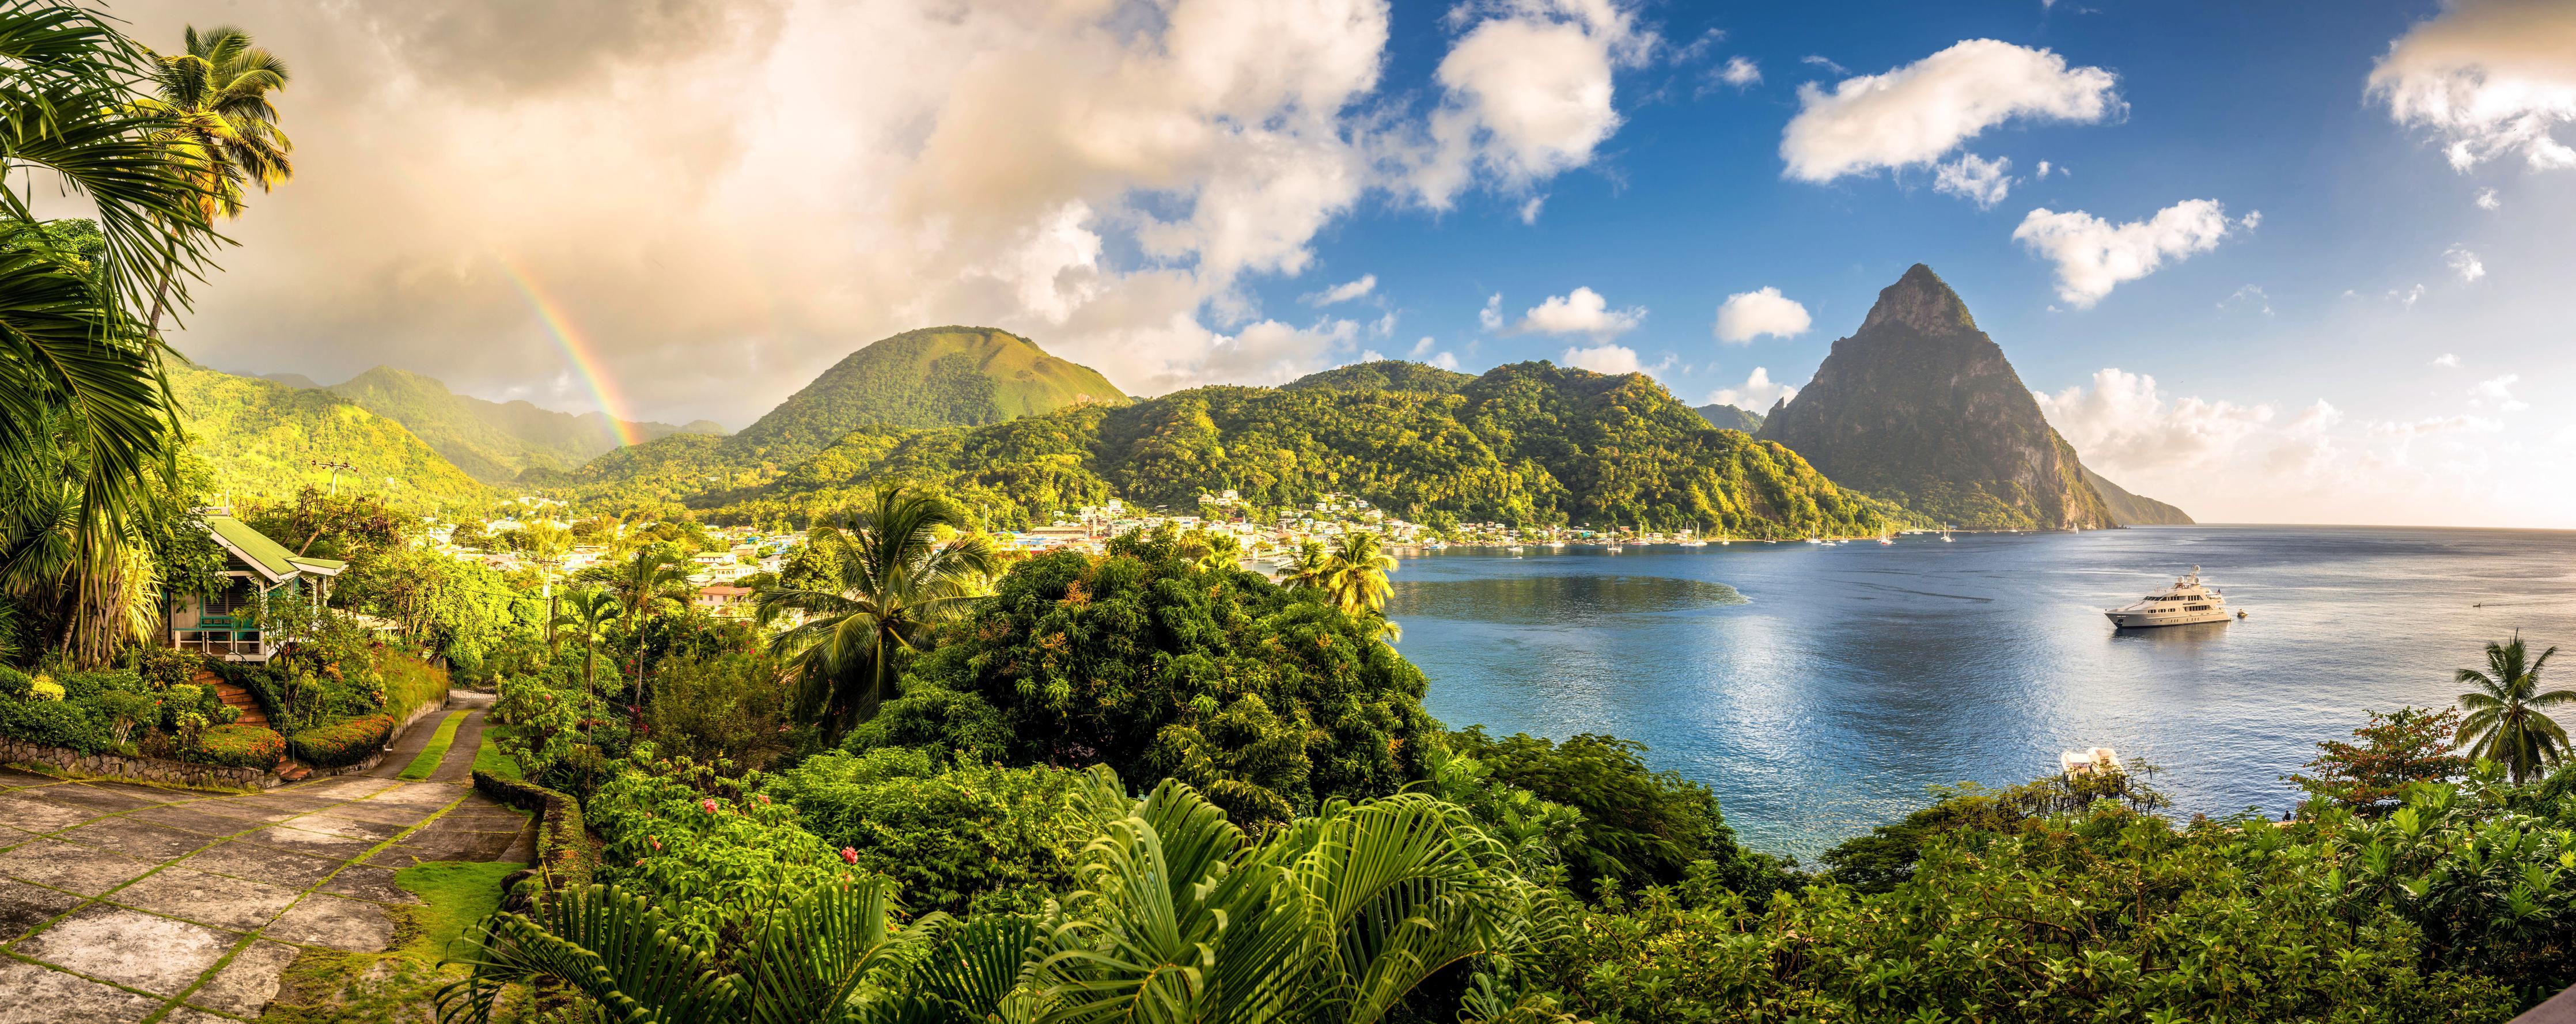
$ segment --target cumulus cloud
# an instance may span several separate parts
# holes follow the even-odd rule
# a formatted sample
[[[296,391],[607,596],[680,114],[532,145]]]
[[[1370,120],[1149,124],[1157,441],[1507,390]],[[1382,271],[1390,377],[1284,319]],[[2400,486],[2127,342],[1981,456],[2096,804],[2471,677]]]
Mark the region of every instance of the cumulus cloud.
[[[2447,417],[2431,417],[2410,421],[2387,421],[2371,423],[2367,429],[2371,436],[2384,438],[2409,439],[2439,434],[2496,432],[2504,429],[2503,421],[2469,414],[2461,414]]]
[[[1479,323],[1485,330],[1494,331],[1502,329],[1506,323],[1501,309],[1502,297],[1500,293],[1490,295],[1478,315]]]
[[[1360,278],[1305,296],[1307,304],[1319,306],[1338,304],[1367,296],[1374,291],[1377,281],[1373,274],[1365,274]]]
[[[1836,74],[1847,74],[1847,68],[1821,55],[1808,55],[1800,59],[1802,63],[1820,68],[1826,71]]]
[[[2142,221],[2116,223],[2079,211],[2057,212],[2042,208],[2031,210],[2012,237],[2055,264],[2059,297],[2077,307],[2089,307],[2110,293],[2120,283],[2141,278],[2161,267],[2168,258],[2177,261],[2213,248],[2234,229],[2256,223],[2260,213],[2250,213],[2242,221],[2230,221],[2219,201],[2195,198],[2171,206]]]
[[[2518,374],[2506,374],[2477,383],[2470,390],[2470,405],[2484,407],[2491,404],[2501,412],[2513,412],[2529,408],[2528,403],[2515,398],[2510,389],[2520,381]]]
[[[1740,88],[1746,88],[1761,82],[1762,75],[1756,62],[1741,56],[1733,56],[1715,72],[1716,78],[1726,84]]]
[[[1933,163],[1983,131],[2014,119],[2092,123],[2117,115],[2121,108],[2112,73],[2096,67],[2071,67],[2056,53],[1985,39],[1963,41],[1912,64],[1880,74],[1848,78],[1829,89],[1810,82],[1800,88],[1801,111],[1787,125],[1780,148],[1789,178],[1822,183],[1845,175]]]
[[[2100,469],[2137,472],[2216,466],[2235,456],[2240,445],[2270,425],[2278,414],[2273,407],[2187,398],[2168,401],[2152,376],[2107,367],[2093,374],[2090,387],[2074,386],[2055,394],[2033,393],[2049,422],[2075,447],[2086,463]]]
[[[1450,10],[1450,22],[1468,25],[1434,72],[1445,97],[1430,119],[1426,140],[1414,144],[1406,158],[1411,165],[1410,184],[1419,200],[1436,209],[1446,209],[1482,170],[1504,189],[1526,188],[1529,183],[1591,162],[1597,147],[1623,123],[1613,104],[1614,72],[1642,64],[1654,46],[1655,35],[1638,29],[1630,13],[1610,0],[1471,0]]]
[[[2455,244],[2444,251],[2444,261],[2463,282],[2473,282],[2484,276],[2486,271],[2482,261],[2474,252],[2469,250],[2462,245]]]
[[[1633,349],[1615,344],[1603,344],[1595,347],[1569,347],[1558,360],[1561,365],[1607,374],[1647,373],[1647,368]]]
[[[2008,157],[1989,161],[1973,153],[1966,153],[1953,162],[1936,165],[1934,190],[1972,200],[1981,208],[1990,208],[2005,198],[2013,180],[2007,173],[2011,163]]]
[[[2228,298],[2218,303],[2219,307],[2223,309],[2232,305],[2255,308],[2265,315],[2272,315],[2274,311],[2269,304],[2268,295],[2260,286],[2249,284],[2241,287]]]
[[[1453,352],[1441,351],[1429,360],[1429,365],[1445,370],[1456,371],[1460,370],[1460,362]]]
[[[2446,353],[2430,361],[2429,365],[2446,368],[2457,368],[2460,364],[2459,357],[2454,353]]]
[[[1541,304],[1526,311],[1517,325],[1518,331],[1556,335],[1586,335],[1597,339],[1612,337],[1633,329],[1641,323],[1647,312],[1642,306],[1612,310],[1603,296],[1587,287],[1577,287],[1569,295],[1549,297]]]
[[[2485,161],[2519,154],[2531,169],[2576,169],[2576,150],[2556,136],[2560,129],[2576,122],[2576,7],[2561,0],[2449,0],[2438,15],[2414,26],[2394,42],[2369,75],[2369,93],[2385,103],[2392,118],[2402,125],[2427,129],[2447,142],[2444,153],[2455,170],[2466,171]]]
[[[1759,413],[1766,412],[1777,402],[1795,398],[1799,388],[1775,382],[1770,379],[1766,368],[1757,367],[1752,370],[1743,384],[1736,387],[1719,389],[1711,393],[1704,404],[1725,404]]]
[[[1758,336],[1792,337],[1805,332],[1812,326],[1812,319],[1801,303],[1785,297],[1776,287],[1766,286],[1755,291],[1731,294],[1719,307],[1712,331],[1721,342],[1748,343]]]
[[[2497,190],[2493,188],[2484,188],[2477,193],[2474,202],[2481,209],[2492,211],[2499,210],[2503,204]]]

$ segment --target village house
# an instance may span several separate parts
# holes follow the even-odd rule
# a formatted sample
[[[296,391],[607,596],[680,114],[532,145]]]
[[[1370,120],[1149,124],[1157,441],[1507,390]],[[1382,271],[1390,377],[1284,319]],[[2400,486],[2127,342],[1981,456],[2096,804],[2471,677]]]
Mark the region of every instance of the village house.
[[[209,595],[178,595],[169,602],[168,640],[171,646],[227,661],[265,663],[275,654],[281,642],[275,631],[261,628],[261,618],[286,610],[291,602],[314,610],[327,602],[331,580],[347,568],[344,561],[300,556],[226,513],[204,515],[203,523],[225,555],[222,588]]]

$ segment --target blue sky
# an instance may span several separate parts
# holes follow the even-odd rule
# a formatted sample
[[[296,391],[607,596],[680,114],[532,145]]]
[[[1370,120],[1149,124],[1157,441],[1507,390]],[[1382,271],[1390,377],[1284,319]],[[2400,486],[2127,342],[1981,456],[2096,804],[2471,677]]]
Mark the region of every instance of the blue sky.
[[[739,428],[859,345],[909,328],[957,322],[1010,328],[1147,396],[1207,383],[1271,383],[1374,354],[1450,361],[1469,371],[1536,357],[1649,372],[1694,405],[1731,390],[1752,405],[1798,385],[1908,264],[1928,262],[1962,293],[2090,466],[2211,520],[2576,526],[2576,422],[2561,403],[2576,329],[2576,5],[2560,0],[1691,4],[1582,0],[984,0],[932,5],[690,0],[578,16],[508,0],[455,0],[446,6],[279,4],[242,20],[298,71],[279,103],[297,142],[298,179],[255,203],[177,344],[211,365],[340,379],[381,362],[431,373],[468,393],[675,422],[703,416]],[[1712,333],[1721,302],[1770,288],[1779,298],[1744,305],[1772,332],[1729,344]],[[179,0],[119,7],[149,42],[203,13]],[[1362,280],[1367,293],[1325,304],[1325,292]]]

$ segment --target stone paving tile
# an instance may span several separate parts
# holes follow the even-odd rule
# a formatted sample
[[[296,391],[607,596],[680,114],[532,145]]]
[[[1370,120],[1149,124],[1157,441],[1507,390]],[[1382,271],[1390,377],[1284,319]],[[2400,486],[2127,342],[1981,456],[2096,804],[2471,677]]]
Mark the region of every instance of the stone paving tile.
[[[377,840],[344,838],[320,832],[309,831],[287,825],[277,825],[242,835],[235,840],[286,851],[339,860],[347,860],[360,856],[377,844]]]
[[[62,805],[85,811],[90,817],[127,811],[169,802],[167,799],[148,799],[92,785],[78,783],[34,790],[29,794],[37,799]]]
[[[247,1018],[259,1016],[280,989],[282,971],[300,952],[294,947],[272,942],[258,941],[244,949],[212,979],[184,1000],[192,1006]],[[175,1014],[164,1022],[178,1019]]]
[[[421,903],[418,897],[395,883],[393,869],[353,863],[319,886],[319,891],[373,902],[414,905]]]
[[[142,809],[131,813],[128,818],[208,836],[228,836],[261,827],[265,822],[225,815],[216,808],[203,808],[195,806],[171,806]]]
[[[101,819],[77,828],[58,833],[59,838],[152,861],[169,860],[186,854],[213,842],[211,837],[168,828],[123,817]]]
[[[0,1024],[129,1024],[140,1021],[160,1007],[162,1001],[24,962],[0,961]]]
[[[14,788],[55,784],[62,781],[51,777],[9,768],[0,768],[0,787]]]
[[[288,791],[292,795],[352,800],[365,798],[401,785],[397,780],[359,776],[337,778],[321,782],[301,784]]]
[[[9,880],[0,880],[0,944],[15,940],[39,924],[69,911],[84,901],[80,896]]]
[[[90,781],[78,783],[82,787],[97,791],[131,797],[149,804],[160,804],[203,799],[208,795],[200,792],[173,789],[163,787],[111,781]]]
[[[152,868],[151,863],[97,849],[41,838],[0,855],[0,874],[86,895],[100,895]]]
[[[293,819],[282,826],[302,831],[314,832],[351,840],[362,841],[370,846],[399,834],[409,828],[411,823],[388,823],[363,821],[341,816],[335,809]]]
[[[240,938],[236,934],[105,904],[95,904],[14,947],[20,955],[142,991],[175,997],[195,983],[198,976],[222,958]]]
[[[222,875],[300,889],[310,886],[332,872],[339,864],[335,861],[283,852],[236,841],[228,841],[179,862],[180,866]]]
[[[239,1024],[235,1018],[225,1017],[184,1006],[180,1006],[161,1018],[158,1024]]]
[[[436,807],[396,803],[377,804],[372,801],[360,801],[339,806],[327,812],[332,817],[408,828],[436,810]]]
[[[451,784],[417,782],[404,785],[369,798],[370,802],[428,806],[431,810],[454,801],[463,793],[462,788]]]
[[[116,892],[111,898],[118,903],[135,908],[225,928],[249,931],[264,926],[295,901],[300,891],[261,882],[218,876],[172,865]]]
[[[394,937],[395,927],[385,910],[373,904],[315,892],[306,896],[263,931],[271,939],[310,945],[318,945],[356,952],[372,952],[384,949]]]
[[[38,790],[0,794],[0,824],[34,832],[48,832],[75,826],[97,817],[100,813],[40,799]]]
[[[246,809],[255,809],[262,814],[281,811],[296,814],[309,813],[337,805],[346,801],[325,797],[312,797],[283,793],[265,794],[230,798],[224,801],[227,805]]]

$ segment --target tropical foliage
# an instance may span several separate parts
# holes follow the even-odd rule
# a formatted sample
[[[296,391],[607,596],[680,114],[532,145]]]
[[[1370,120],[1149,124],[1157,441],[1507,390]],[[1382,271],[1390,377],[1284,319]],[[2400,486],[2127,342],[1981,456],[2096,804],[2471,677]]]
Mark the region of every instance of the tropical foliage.
[[[824,532],[813,538],[816,545],[831,548],[832,576],[818,585],[772,587],[759,593],[759,614],[765,622],[792,615],[803,619],[778,635],[773,648],[792,663],[804,685],[803,707],[843,730],[872,715],[893,690],[894,677],[910,654],[928,648],[932,629],[965,614],[997,566],[987,541],[978,534],[938,538],[964,523],[950,505],[895,484],[880,485],[867,516],[847,529]]]
[[[2522,639],[2517,635],[2505,642],[2486,645],[2486,670],[2460,669],[2456,681],[2476,688],[2459,696],[2458,703],[2468,716],[2458,724],[2469,754],[2505,764],[2516,782],[2525,782],[2565,758],[2569,743],[2563,727],[2550,716],[2549,709],[2576,703],[2576,689],[2542,690],[2541,674],[2557,648],[2551,647],[2532,658]]]

